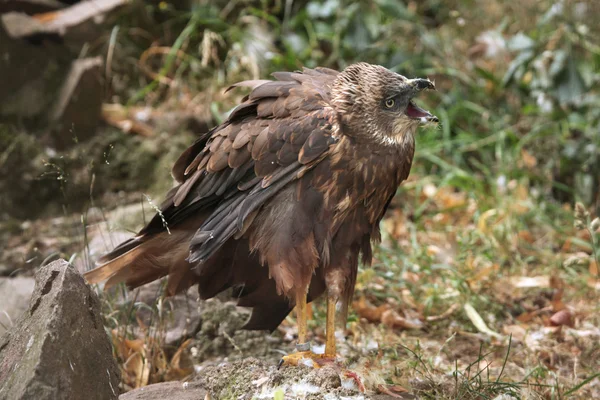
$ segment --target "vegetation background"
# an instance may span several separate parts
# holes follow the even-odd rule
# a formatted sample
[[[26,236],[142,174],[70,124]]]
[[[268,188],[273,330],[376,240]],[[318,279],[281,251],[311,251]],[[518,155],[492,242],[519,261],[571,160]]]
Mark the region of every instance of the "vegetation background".
[[[46,119],[3,114],[0,124],[0,269],[3,275],[27,274],[38,264],[60,256],[91,266],[90,223],[110,220],[112,228],[134,231],[154,206],[171,184],[170,165],[193,138],[224,118],[244,93],[222,93],[225,87],[240,80],[266,78],[273,71],[320,66],[341,69],[358,60],[380,64],[409,77],[430,77],[439,89],[418,100],[441,119],[438,128],[419,131],[414,166],[409,181],[401,187],[382,225],[384,237],[372,269],[361,269],[347,337],[354,350],[349,357],[378,377],[374,381],[429,398],[493,398],[502,394],[522,398],[600,398],[600,241],[600,90],[600,3],[595,1],[555,0],[488,1],[306,0],[130,2],[106,18],[97,35],[67,50],[76,57],[100,56],[102,91],[84,94],[100,98],[100,122],[89,131],[73,124],[66,130],[51,130]],[[107,327],[113,328],[136,322],[133,312],[108,303]],[[322,304],[315,304],[313,325],[318,341],[324,315]],[[142,385],[136,370],[124,377],[124,388]],[[153,370],[144,383],[167,378]],[[55,45],[44,42],[36,50],[49,52]],[[294,328],[288,322],[281,335]]]

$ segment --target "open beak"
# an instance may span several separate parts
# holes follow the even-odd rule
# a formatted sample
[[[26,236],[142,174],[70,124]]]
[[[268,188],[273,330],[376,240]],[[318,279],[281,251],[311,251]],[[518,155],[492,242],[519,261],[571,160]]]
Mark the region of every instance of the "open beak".
[[[419,107],[411,100],[406,108],[405,113],[409,118],[413,119],[418,120],[423,124],[430,122],[437,123],[439,122],[439,119],[428,111],[423,109]],[[416,93],[425,90],[436,90],[434,83],[427,79],[417,78],[415,79],[408,80],[408,84],[413,87]]]

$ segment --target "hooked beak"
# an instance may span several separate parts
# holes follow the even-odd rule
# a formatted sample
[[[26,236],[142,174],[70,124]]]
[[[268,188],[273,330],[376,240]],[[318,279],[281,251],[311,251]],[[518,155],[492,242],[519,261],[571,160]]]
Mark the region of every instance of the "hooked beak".
[[[421,124],[425,124],[429,122],[438,123],[439,119],[428,111],[423,109],[419,107],[411,100],[406,108],[405,113],[408,117],[412,119],[419,120]],[[410,79],[407,81],[408,85],[412,87],[416,93],[425,90],[436,90],[434,83],[427,79],[419,78],[414,79]]]
[[[417,79],[409,79],[407,82],[409,86],[413,87],[416,91],[429,90],[436,90],[434,83],[427,79],[419,78],[415,78]]]

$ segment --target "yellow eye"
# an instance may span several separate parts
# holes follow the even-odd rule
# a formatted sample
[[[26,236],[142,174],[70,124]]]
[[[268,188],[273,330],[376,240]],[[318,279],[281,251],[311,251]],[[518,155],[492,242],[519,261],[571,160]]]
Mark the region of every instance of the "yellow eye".
[[[392,108],[395,104],[395,100],[393,99],[387,99],[385,103],[385,106],[388,108]]]

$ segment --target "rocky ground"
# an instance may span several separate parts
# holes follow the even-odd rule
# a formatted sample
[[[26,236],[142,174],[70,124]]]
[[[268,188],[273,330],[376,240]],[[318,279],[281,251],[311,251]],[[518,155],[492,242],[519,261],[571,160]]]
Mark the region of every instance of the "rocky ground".
[[[217,299],[199,303],[191,292],[164,301],[164,312],[170,314],[164,326],[157,327],[152,312],[147,312],[157,300],[160,284],[148,285],[134,297],[137,304],[146,304],[136,315],[139,325],[126,339],[114,330],[108,335],[103,326],[102,305],[94,290],[87,285],[75,267],[63,260],[57,260],[38,269],[35,275],[35,288],[29,297],[26,288],[30,279],[20,278],[0,280],[0,297],[13,299],[11,304],[5,304],[3,310],[10,318],[0,344],[0,394],[3,399],[23,399],[34,398],[75,399],[89,393],[86,398],[106,399],[111,398],[148,400],[165,398],[182,399],[212,398],[217,399],[370,399],[413,398],[410,394],[380,395],[365,389],[365,377],[339,365],[333,365],[315,369],[304,366],[277,368],[280,356],[291,348],[290,343],[279,332],[272,335],[261,332],[246,332],[238,330],[249,314],[231,304]],[[180,348],[173,357],[161,352],[170,361],[164,366],[167,379],[185,378],[180,382],[140,385],[140,379],[147,384],[157,377],[158,360],[152,352],[150,336],[162,336],[161,348]],[[121,364],[116,361],[127,353],[130,357]],[[134,362],[141,353],[146,357],[141,363]],[[24,295],[12,297],[16,287]],[[134,390],[127,383],[140,387]],[[143,338],[142,342],[135,343],[136,338]],[[119,396],[124,389],[130,391]],[[130,351],[140,345],[137,351]]]

